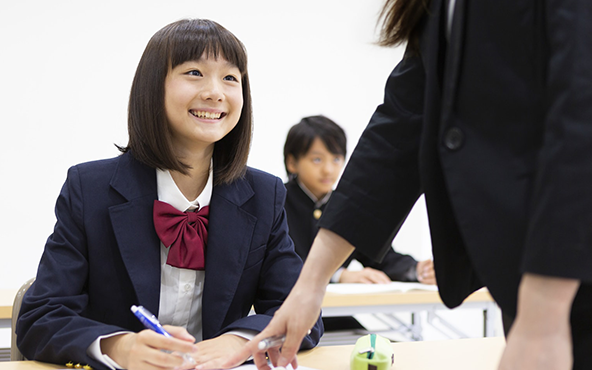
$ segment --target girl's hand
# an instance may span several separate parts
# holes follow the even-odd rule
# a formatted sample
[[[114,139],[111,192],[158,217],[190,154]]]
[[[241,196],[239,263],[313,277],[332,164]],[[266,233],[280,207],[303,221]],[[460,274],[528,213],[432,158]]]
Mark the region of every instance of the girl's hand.
[[[198,351],[191,356],[196,360],[197,365],[195,369],[223,369],[238,366],[248,359],[249,355],[245,355],[244,358],[238,359],[233,363],[228,363],[227,361],[230,356],[241,350],[248,341],[247,339],[231,334],[224,334],[218,337],[200,342],[196,344]]]
[[[187,353],[193,355],[198,348],[193,344],[195,340],[184,328],[165,325],[164,328],[173,336],[172,338],[166,337],[151,330],[146,329],[138,333],[128,333],[111,337],[101,340],[101,347],[102,353],[107,355],[114,361],[124,368],[130,370],[142,369],[140,370],[187,369],[193,366],[184,362],[183,358],[171,352],[178,352]]]

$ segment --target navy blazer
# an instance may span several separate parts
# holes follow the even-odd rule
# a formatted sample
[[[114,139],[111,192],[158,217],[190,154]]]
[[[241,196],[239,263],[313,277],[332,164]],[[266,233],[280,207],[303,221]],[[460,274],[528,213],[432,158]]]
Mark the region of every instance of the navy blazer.
[[[154,229],[152,217],[153,202],[157,198],[156,171],[136,160],[128,153],[115,158],[77,165],[71,168],[56,205],[57,222],[53,234],[49,237],[42,256],[35,282],[24,297],[16,330],[19,350],[29,359],[63,364],[69,362],[88,364],[95,368],[105,367],[88,356],[86,350],[98,336],[124,330],[139,331],[145,329],[130,311],[130,305],[142,305],[158,316],[160,287],[160,242]],[[280,179],[248,167],[245,177],[227,185],[214,186],[211,200],[205,278],[202,305],[203,339],[210,339],[230,330],[239,329],[262,330],[285,299],[299,275],[302,264],[289,237],[284,208],[285,190]],[[323,331],[320,319],[302,344],[302,348],[310,348],[316,345]],[[253,305],[256,315],[247,316]]]

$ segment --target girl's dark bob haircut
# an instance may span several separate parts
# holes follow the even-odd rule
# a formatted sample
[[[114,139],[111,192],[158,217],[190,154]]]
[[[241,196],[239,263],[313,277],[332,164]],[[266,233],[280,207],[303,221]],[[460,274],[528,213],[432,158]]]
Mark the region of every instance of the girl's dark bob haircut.
[[[185,62],[198,60],[205,55],[215,59],[222,57],[237,67],[241,73],[243,102],[242,112],[237,125],[223,138],[214,144],[213,163],[214,184],[227,184],[243,176],[246,169],[252,134],[252,105],[247,68],[247,58],[245,46],[230,32],[214,21],[201,19],[186,19],[169,24],[157,32],[149,41],[138,65],[131,89],[128,110],[128,125],[129,141],[127,147],[118,147],[123,152],[130,152],[139,161],[153,168],[173,170],[186,174],[190,167],[175,156],[168,122],[165,110],[165,79],[169,70]]]

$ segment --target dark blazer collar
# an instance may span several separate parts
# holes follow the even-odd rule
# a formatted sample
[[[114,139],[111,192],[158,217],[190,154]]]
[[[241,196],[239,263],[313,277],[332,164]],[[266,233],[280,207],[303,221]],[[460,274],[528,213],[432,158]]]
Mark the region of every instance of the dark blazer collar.
[[[465,0],[456,0],[454,7],[454,12],[450,37],[448,41],[444,71],[443,102],[444,114],[450,113],[454,99],[456,94],[461,64],[464,37],[465,23]],[[444,23],[443,27],[447,27]],[[441,27],[441,30],[445,29]]]
[[[156,170],[138,161],[129,152],[122,154],[119,158],[118,163],[112,178],[110,184],[115,190],[128,200],[151,195],[157,194],[156,183]]]

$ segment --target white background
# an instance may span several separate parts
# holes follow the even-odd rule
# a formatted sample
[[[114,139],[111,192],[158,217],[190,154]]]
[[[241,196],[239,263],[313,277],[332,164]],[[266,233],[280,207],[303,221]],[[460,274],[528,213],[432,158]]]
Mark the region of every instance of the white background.
[[[382,48],[375,45],[377,37],[377,20],[382,0],[309,0],[287,1],[270,0],[162,1],[147,0],[87,1],[3,0],[0,4],[0,97],[1,111],[0,168],[1,220],[0,288],[15,288],[34,275],[47,237],[51,234],[55,220],[53,208],[69,167],[80,162],[116,156],[118,152],[113,144],[125,145],[127,141],[127,100],[132,79],[141,54],[150,37],[165,25],[182,18],[207,18],[217,21],[236,35],[247,47],[254,108],[255,130],[249,164],[285,179],[282,154],[284,139],[289,127],[306,115],[324,114],[344,127],[349,138],[348,149],[350,154],[376,106],[381,103],[386,78],[402,56],[402,48]],[[420,202],[395,241],[397,250],[423,260],[431,256],[424,203]]]

